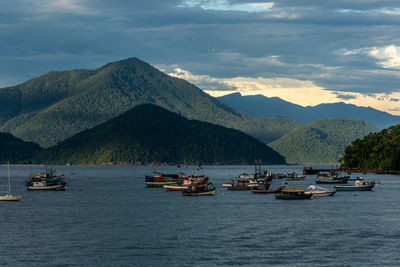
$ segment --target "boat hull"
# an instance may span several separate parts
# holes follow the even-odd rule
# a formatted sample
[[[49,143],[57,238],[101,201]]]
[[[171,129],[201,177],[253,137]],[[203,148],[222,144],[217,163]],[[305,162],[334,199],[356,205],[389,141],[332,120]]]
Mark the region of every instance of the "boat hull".
[[[199,196],[214,195],[215,191],[215,189],[212,189],[214,190],[199,192],[190,192],[184,191],[182,192],[183,196]]]
[[[18,201],[24,197],[22,196],[17,196],[7,195],[3,195],[5,196],[0,196],[0,201]]]
[[[310,192],[312,193],[307,193],[306,191],[306,194],[311,194],[313,198],[314,197],[325,197],[332,196],[337,192],[333,191],[328,192],[314,193]]]
[[[162,187],[168,191],[183,191],[187,190],[188,186],[176,185],[165,185]]]
[[[275,194],[276,199],[289,200],[298,200],[309,199],[313,196],[310,194],[300,194],[296,195],[292,194]]]
[[[336,191],[372,191],[372,187],[373,189],[374,185],[369,185],[367,186],[335,186]]]
[[[265,189],[257,190],[252,190],[252,193],[257,194],[264,194],[279,193],[281,190],[281,188],[272,188],[274,189],[263,190]]]
[[[163,187],[165,185],[173,185],[177,183],[174,181],[170,181],[172,182],[146,182],[146,186],[149,187]]]
[[[27,190],[30,191],[46,190],[50,191],[65,190],[66,184],[58,184],[56,185],[38,186],[29,186],[28,185]]]

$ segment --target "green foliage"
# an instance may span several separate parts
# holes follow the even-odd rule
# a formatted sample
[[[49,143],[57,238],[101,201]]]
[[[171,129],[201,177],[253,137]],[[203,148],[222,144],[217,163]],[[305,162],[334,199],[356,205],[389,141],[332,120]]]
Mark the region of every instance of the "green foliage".
[[[299,127],[268,145],[284,156],[288,163],[302,163],[306,164],[315,163],[337,163],[342,155],[346,146],[356,139],[363,137],[369,133],[378,131],[375,127],[360,120],[344,119],[323,119],[313,121],[308,124]]]
[[[352,142],[351,145],[347,146],[344,152],[344,155],[341,161],[343,167],[352,168],[377,168],[393,170],[400,170],[400,124],[392,126],[377,133],[372,133],[361,139],[358,139]]]
[[[11,163],[29,163],[28,159],[31,158],[38,152],[43,149],[38,145],[34,143],[25,142],[15,137],[8,133],[0,133],[0,164]]]
[[[186,81],[168,76],[146,63],[135,58],[128,59],[108,64],[96,70],[78,70],[58,72],[52,72],[17,86],[0,89],[0,130],[10,132],[14,135],[25,140],[35,142],[45,147],[53,145],[83,130],[91,128],[123,113],[140,104],[152,103],[189,118],[234,128],[250,134],[266,142],[272,141],[296,127],[298,123],[281,118],[269,119],[251,119],[235,111]]]
[[[260,159],[266,164],[285,164],[284,158],[261,142],[239,131],[195,120],[190,120],[155,105],[145,104],[136,107],[127,112],[92,129],[81,132],[72,137],[67,139],[55,146],[44,150],[35,158],[35,162],[50,164],[89,164],[120,163],[180,163],[195,164],[201,162],[205,164],[251,164],[256,159]]]

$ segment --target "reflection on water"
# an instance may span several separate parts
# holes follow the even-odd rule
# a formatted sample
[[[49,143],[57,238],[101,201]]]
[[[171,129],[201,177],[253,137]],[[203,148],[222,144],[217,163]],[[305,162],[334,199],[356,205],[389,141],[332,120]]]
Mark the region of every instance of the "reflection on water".
[[[0,224],[2,228],[0,264],[17,265],[101,265],[105,266],[122,265],[164,265],[252,265],[285,266],[360,266],[397,265],[400,261],[398,250],[400,243],[400,213],[398,207],[400,182],[398,176],[368,174],[362,176],[368,180],[378,180],[382,182],[371,192],[337,192],[334,197],[297,201],[277,201],[273,195],[255,195],[245,191],[227,191],[221,186],[224,181],[243,172],[253,172],[254,166],[203,166],[203,171],[218,188],[215,196],[193,197],[183,197],[180,192],[169,192],[156,188],[145,188],[144,176],[156,169],[164,172],[176,171],[176,167],[98,166],[60,166],[55,169],[69,177],[70,183],[65,192],[25,192],[24,182],[30,172],[43,171],[44,167],[11,166],[13,194],[24,194],[22,201],[14,203],[0,203]],[[263,166],[271,172],[301,172],[303,166]],[[310,175],[303,181],[289,181],[292,186],[305,188],[314,183],[315,176]],[[0,190],[7,187],[7,166],[0,166]],[[185,171],[189,174],[198,173],[194,166]],[[274,180],[273,186],[280,186],[284,180]]]

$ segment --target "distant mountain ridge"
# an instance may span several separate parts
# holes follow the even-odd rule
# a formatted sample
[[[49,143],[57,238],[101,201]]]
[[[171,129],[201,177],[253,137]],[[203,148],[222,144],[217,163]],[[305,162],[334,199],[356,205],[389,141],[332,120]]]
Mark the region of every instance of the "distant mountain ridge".
[[[360,120],[346,119],[320,119],[301,126],[271,143],[268,145],[286,157],[286,162],[293,164],[306,164],[339,163],[340,158],[343,156],[345,148],[352,142],[358,138],[361,138],[373,132],[379,131],[378,129],[369,123]]]
[[[284,118],[284,123],[280,123],[281,118],[269,119],[260,119],[253,124],[252,119],[238,112],[205,93],[200,89],[184,80],[172,77],[156,69],[150,65],[136,58],[127,59],[107,64],[95,70],[75,70],[58,72],[53,71],[19,85],[0,89],[0,131],[11,133],[15,136],[27,141],[33,141],[45,147],[53,145],[83,130],[91,128],[121,114],[139,104],[152,103],[189,118],[234,128],[251,134],[256,133],[258,138],[266,142],[272,141],[298,126],[298,122]],[[268,125],[272,121],[274,126]]]
[[[219,99],[218,100],[247,115],[254,118],[265,117],[285,117],[290,118],[304,124],[317,119],[336,118],[359,119],[370,123],[380,129],[386,128],[400,123],[400,116],[397,116],[368,107],[360,107],[355,105],[342,103],[343,102],[322,104],[315,106],[311,106],[303,107],[299,105],[288,102],[276,97],[269,98],[262,95],[253,95],[243,96],[239,93],[235,93],[216,98]]]
[[[136,107],[106,122],[91,129],[83,131],[61,142],[57,145],[41,151],[34,161],[39,163],[54,164],[90,164],[121,163],[142,164],[179,163],[196,164],[200,162],[204,164],[252,164],[255,159],[261,159],[264,164],[285,164],[284,158],[265,144],[254,138],[239,131],[196,120],[189,120],[177,114],[152,104],[143,104]]]

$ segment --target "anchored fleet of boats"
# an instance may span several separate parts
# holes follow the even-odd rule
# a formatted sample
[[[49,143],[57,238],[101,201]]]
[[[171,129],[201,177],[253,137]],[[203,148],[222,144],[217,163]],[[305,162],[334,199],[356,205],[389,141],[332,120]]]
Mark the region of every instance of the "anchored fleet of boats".
[[[284,185],[277,187],[271,187],[273,180],[285,178],[287,180],[304,180],[307,176],[293,172],[285,175],[269,173],[265,170],[261,172],[261,165],[256,165],[255,173],[243,173],[222,184],[222,186],[228,190],[246,190],[250,191],[254,194],[275,194],[275,199],[292,200],[308,199],[318,197],[326,197],[333,196],[338,191],[371,191],[377,183],[373,181],[365,181],[361,176],[351,180],[349,176],[339,176],[337,172],[331,171],[318,174],[315,181],[316,184],[335,184],[334,190],[330,190],[321,186],[311,185],[305,190],[301,188],[291,188],[286,181]],[[145,182],[147,187],[154,187],[163,188],[167,191],[181,191],[183,196],[210,196],[214,195],[216,191],[216,187],[210,182],[210,178],[204,175],[189,175],[179,172],[167,174],[153,171],[153,175],[145,175]],[[63,175],[58,175],[51,169],[31,175],[25,184],[28,191],[52,190],[65,190],[68,183]],[[13,196],[11,193],[10,170],[8,166],[8,191],[4,192],[0,197],[0,201],[17,201],[23,198],[23,196]],[[353,184],[348,184],[348,181],[353,181]],[[308,173],[311,170],[307,169]]]
[[[287,180],[304,180],[306,175],[297,173],[277,174],[270,173],[265,170],[261,172],[261,166],[256,164],[255,173],[244,173],[240,174],[236,177],[231,178],[221,186],[229,191],[250,191],[254,194],[275,194],[275,199],[290,200],[297,200],[333,196],[338,191],[371,191],[376,184],[374,181],[368,182],[361,177],[351,180],[349,176],[340,176],[335,170],[317,174],[315,184],[335,184],[333,191],[323,187],[315,185],[311,185],[305,190],[301,188],[291,188],[287,182],[281,186],[277,187],[271,187],[273,180],[285,178]],[[194,175],[188,176],[183,173],[171,174],[165,174],[154,172],[152,176],[145,176],[147,187],[162,187],[168,191],[181,191],[184,196],[210,196],[215,194],[216,188],[209,181],[209,177],[202,175]],[[354,181],[353,185],[347,184],[349,180]]]

